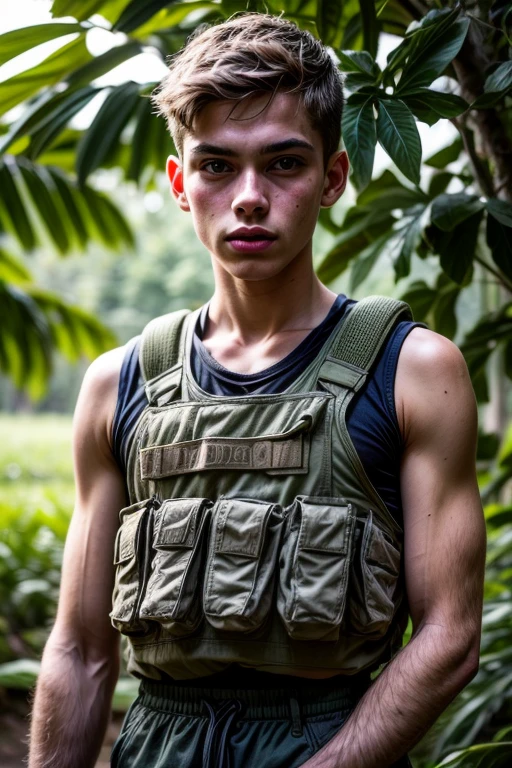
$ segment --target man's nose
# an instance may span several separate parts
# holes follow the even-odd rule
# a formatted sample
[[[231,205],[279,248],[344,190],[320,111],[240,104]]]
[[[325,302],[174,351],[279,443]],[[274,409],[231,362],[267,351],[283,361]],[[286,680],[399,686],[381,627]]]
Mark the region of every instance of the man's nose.
[[[235,196],[232,203],[232,210],[237,213],[244,213],[248,215],[255,213],[266,213],[269,207],[268,194],[265,188],[265,182],[258,173],[253,170],[250,170],[240,175]]]

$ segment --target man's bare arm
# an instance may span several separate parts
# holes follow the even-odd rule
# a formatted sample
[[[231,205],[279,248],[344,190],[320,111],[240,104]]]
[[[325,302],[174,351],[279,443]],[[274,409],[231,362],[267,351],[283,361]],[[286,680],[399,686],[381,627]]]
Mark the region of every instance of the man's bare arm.
[[[116,400],[122,350],[114,350],[95,361],[86,374],[76,409],[73,428],[73,447],[76,487],[76,502],[65,547],[59,604],[55,625],[44,650],[41,672],[36,691],[32,721],[29,768],[89,768],[95,764],[109,718],[111,698],[118,674],[118,633],[112,628],[109,618],[113,585],[113,553],[119,511],[125,504],[124,482],[110,450],[110,428]]]
[[[404,755],[423,735],[455,696],[474,675],[478,666],[485,545],[485,529],[475,474],[476,408],[467,370],[461,354],[450,342],[428,331],[415,328],[406,340],[400,357],[395,388],[399,419],[406,444],[401,472],[402,497],[404,513],[406,585],[413,625],[413,635],[410,642],[393,660],[376,680],[338,734],[318,753],[304,764],[304,768],[385,768]]]

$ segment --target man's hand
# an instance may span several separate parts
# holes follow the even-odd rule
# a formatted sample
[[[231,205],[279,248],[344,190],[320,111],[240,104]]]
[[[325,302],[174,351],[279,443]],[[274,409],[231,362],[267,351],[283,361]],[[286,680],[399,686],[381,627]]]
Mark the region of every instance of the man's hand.
[[[472,679],[478,667],[485,550],[485,527],[475,474],[475,453],[477,426],[475,401],[466,366],[459,350],[449,340],[423,329],[414,329],[406,339],[399,360],[395,390],[397,414],[405,446],[401,469],[401,486],[404,520],[404,551],[406,586],[413,626],[412,640],[391,662],[372,685],[339,733],[321,750],[302,768],[386,768],[405,754],[424,734],[459,691]]]
[[[109,618],[113,585],[113,553],[119,510],[126,504],[124,480],[113,458],[110,446],[110,429],[115,406],[123,350],[119,349],[102,356],[90,368],[85,378],[75,413],[73,441],[76,488],[76,503],[66,543],[57,620],[45,648],[35,699],[31,733],[29,768],[90,768],[95,765],[109,717],[111,698],[118,674],[118,633],[112,628]]]

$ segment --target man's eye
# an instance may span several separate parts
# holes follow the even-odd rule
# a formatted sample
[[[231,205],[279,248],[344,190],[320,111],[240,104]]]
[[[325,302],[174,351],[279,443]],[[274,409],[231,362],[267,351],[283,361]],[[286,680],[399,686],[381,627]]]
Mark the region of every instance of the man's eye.
[[[291,170],[304,165],[303,161],[297,158],[293,157],[283,157],[274,162],[274,166],[281,164],[282,168],[277,168],[277,170]]]
[[[201,168],[201,170],[207,170],[214,174],[218,174],[223,172],[227,169],[227,164],[222,160],[212,160],[204,164]]]

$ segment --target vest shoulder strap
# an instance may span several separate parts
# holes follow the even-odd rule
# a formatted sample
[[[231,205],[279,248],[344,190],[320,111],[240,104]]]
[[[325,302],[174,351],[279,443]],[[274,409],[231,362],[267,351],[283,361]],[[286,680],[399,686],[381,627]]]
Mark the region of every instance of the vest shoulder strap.
[[[329,381],[355,391],[363,385],[370,370],[395,323],[399,320],[412,320],[411,310],[405,302],[381,296],[372,296],[361,300],[351,309],[333,340],[325,360],[320,370],[319,379]]]
[[[190,314],[190,309],[176,311],[156,318],[149,322],[143,331],[141,341],[139,357],[141,371],[145,381],[148,382],[175,366],[181,361],[182,349],[182,334],[186,317]]]

